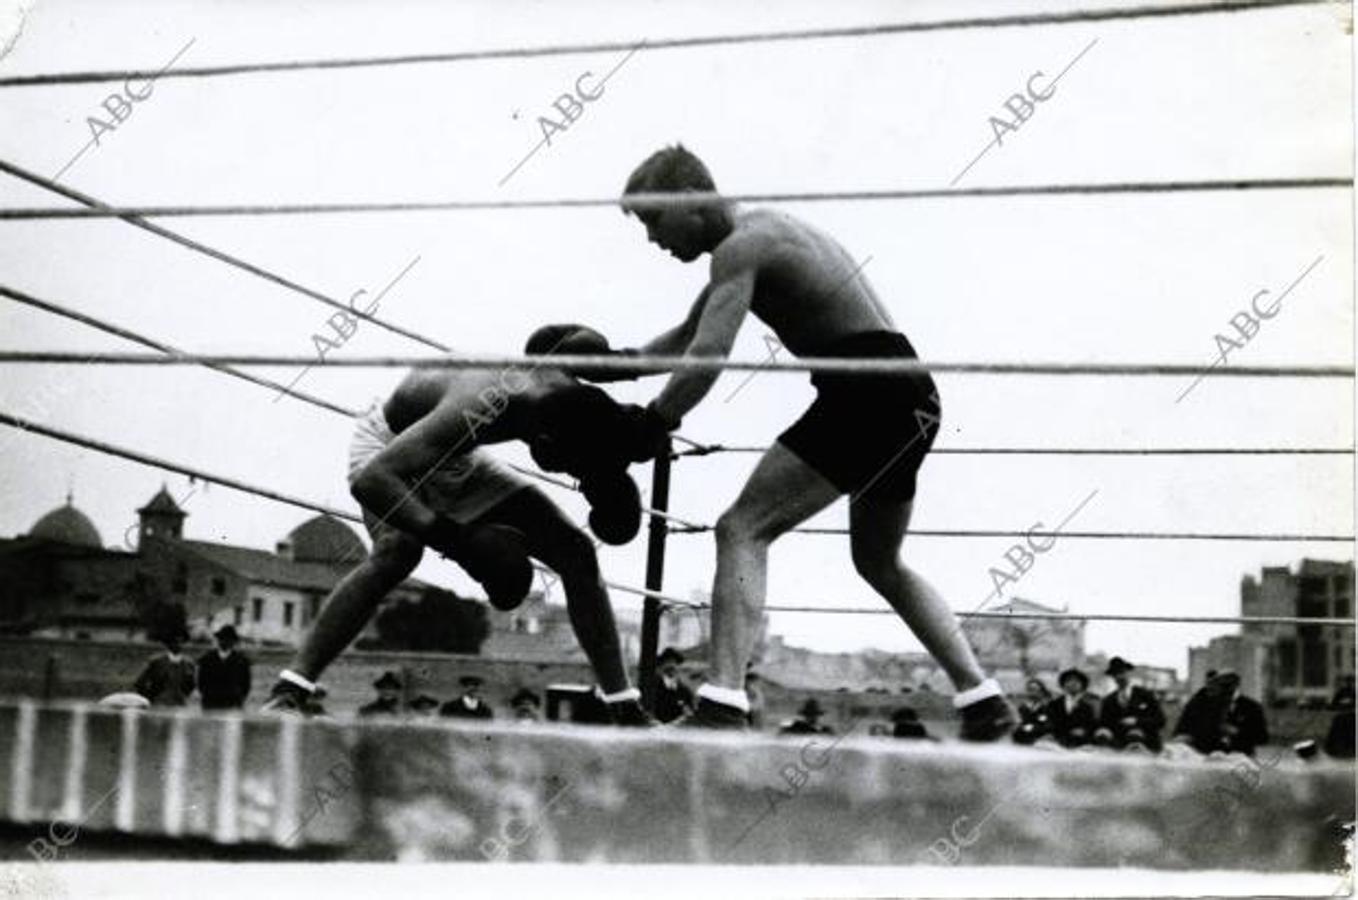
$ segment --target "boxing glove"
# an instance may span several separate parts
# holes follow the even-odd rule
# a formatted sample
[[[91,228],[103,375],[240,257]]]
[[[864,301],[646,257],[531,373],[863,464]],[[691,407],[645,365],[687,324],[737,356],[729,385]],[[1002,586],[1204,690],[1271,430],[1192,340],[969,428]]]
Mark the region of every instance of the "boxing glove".
[[[529,559],[524,535],[516,529],[497,524],[464,525],[446,516],[439,515],[424,538],[427,545],[455,562],[485,589],[490,604],[500,610],[512,610],[523,602],[532,584],[533,570]]]
[[[625,433],[622,438],[624,445],[622,449],[626,458],[634,462],[643,462],[654,459],[662,452],[670,432],[678,428],[678,423],[671,423],[660,414],[653,404],[649,404],[645,407],[630,405],[624,407],[625,419]]]
[[[525,353],[532,355],[561,355],[606,356],[617,358],[637,357],[641,351],[634,349],[611,349],[608,340],[599,332],[587,326],[572,323],[548,325],[537,329],[530,337],[525,347]],[[604,383],[637,379],[641,373],[637,370],[609,369],[579,369],[572,372],[575,376],[588,381]]]
[[[591,507],[588,519],[590,528],[599,539],[608,544],[618,546],[628,543],[638,534],[641,523],[641,510],[640,493],[634,481],[622,470],[606,473],[591,473],[580,479],[580,490]]]

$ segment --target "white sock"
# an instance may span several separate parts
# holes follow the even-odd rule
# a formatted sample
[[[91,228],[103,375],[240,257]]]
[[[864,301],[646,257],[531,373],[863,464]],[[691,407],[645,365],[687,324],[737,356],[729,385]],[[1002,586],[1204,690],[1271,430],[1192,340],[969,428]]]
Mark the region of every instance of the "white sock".
[[[610,694],[603,694],[603,698],[605,702],[611,704],[629,701],[639,701],[641,696],[639,690],[634,687],[630,687],[616,693]]]
[[[279,674],[279,680],[287,682],[302,688],[309,693],[315,693],[316,689],[316,684],[310,681],[290,670],[284,669]]]
[[[705,683],[698,688],[696,692],[697,697],[707,699],[720,704],[735,708],[743,712],[749,713],[749,705],[748,696],[744,690],[736,688],[723,688],[710,683]]]
[[[954,707],[959,709],[990,697],[1003,696],[1003,692],[995,678],[987,678],[974,687],[960,692],[955,695],[953,701]]]

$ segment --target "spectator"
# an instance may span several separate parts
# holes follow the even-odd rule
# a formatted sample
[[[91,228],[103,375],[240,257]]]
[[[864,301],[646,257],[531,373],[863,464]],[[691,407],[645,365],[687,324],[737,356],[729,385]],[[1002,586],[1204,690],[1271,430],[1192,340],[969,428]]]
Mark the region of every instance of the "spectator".
[[[1348,709],[1340,709],[1333,717],[1324,744],[1324,750],[1327,755],[1339,759],[1355,759],[1355,712],[1353,706],[1349,705]]]
[[[1050,734],[1064,747],[1080,747],[1090,742],[1097,724],[1097,713],[1086,693],[1089,686],[1089,677],[1077,668],[1069,668],[1060,673],[1058,681],[1062,694],[1047,703],[1044,709],[1050,724]]]
[[[419,694],[407,704],[407,709],[413,716],[423,718],[431,718],[435,716],[440,705],[440,700],[428,694]]]
[[[457,698],[444,704],[439,714],[446,717],[479,719],[490,719],[494,717],[491,708],[481,699],[481,689],[484,682],[479,676],[469,675],[461,678],[460,683],[464,692]]]
[[[517,722],[523,722],[532,723],[541,721],[541,700],[535,692],[527,688],[522,688],[511,698],[510,703],[513,719]]]
[[[1215,672],[1205,686],[1193,695],[1185,706],[1174,733],[1184,739],[1197,751],[1204,754],[1215,752],[1240,752],[1252,757],[1257,746],[1267,743],[1268,733],[1262,706],[1257,701],[1239,694],[1240,676],[1232,671]]]
[[[809,698],[802,706],[799,711],[799,717],[780,730],[780,734],[790,735],[801,734],[834,734],[833,729],[819,723],[824,711],[815,698]]]
[[[399,676],[394,671],[386,671],[372,683],[378,694],[377,699],[359,708],[358,715],[362,717],[397,716],[401,714],[401,696],[403,684]]]
[[[166,633],[162,640],[165,651],[151,658],[135,682],[134,691],[145,697],[151,706],[170,707],[185,706],[196,687],[196,672],[194,663],[181,654],[181,647],[186,634],[178,629]]]
[[[1121,749],[1132,743],[1139,743],[1152,752],[1158,752],[1162,746],[1161,732],[1165,724],[1165,717],[1157,698],[1149,689],[1131,683],[1131,674],[1136,668],[1121,657],[1115,656],[1109,663],[1106,673],[1114,679],[1117,688],[1102,699],[1099,717],[1100,731],[1109,731],[1112,746]]]
[[[693,690],[683,681],[679,668],[685,660],[682,654],[673,648],[666,648],[658,657],[659,678],[654,699],[654,718],[661,723],[669,723],[692,711],[695,703]]]
[[[251,690],[251,661],[236,649],[239,642],[239,637],[234,626],[227,624],[219,628],[213,635],[216,647],[202,655],[197,662],[198,682],[201,705],[204,711],[242,708]]]
[[[1020,724],[1016,729],[1013,737],[1014,743],[1030,745],[1050,733],[1050,720],[1046,708],[1052,699],[1052,694],[1043,681],[1039,678],[1033,677],[1026,682],[1026,697],[1019,705]]]
[[[896,738],[911,739],[930,739],[924,724],[919,721],[917,712],[912,707],[901,707],[892,714],[893,729],[892,736]]]

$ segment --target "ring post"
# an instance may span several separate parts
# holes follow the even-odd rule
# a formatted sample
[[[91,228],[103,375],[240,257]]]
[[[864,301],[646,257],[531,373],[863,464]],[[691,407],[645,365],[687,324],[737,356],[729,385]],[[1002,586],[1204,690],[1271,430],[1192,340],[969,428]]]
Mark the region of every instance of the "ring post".
[[[644,599],[641,629],[641,641],[639,667],[639,679],[643,705],[649,711],[653,711],[656,682],[656,666],[661,608],[660,600],[649,596]],[[651,515],[649,522],[645,586],[647,590],[657,592],[663,591],[664,562],[668,530],[667,521],[659,516]],[[672,443],[667,437],[654,462],[650,507],[658,512],[667,513],[671,471]]]

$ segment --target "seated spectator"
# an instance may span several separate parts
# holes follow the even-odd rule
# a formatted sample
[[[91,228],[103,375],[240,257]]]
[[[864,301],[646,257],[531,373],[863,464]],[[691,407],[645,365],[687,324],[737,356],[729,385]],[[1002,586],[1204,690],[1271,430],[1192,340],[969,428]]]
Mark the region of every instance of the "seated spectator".
[[[1324,750],[1326,754],[1334,758],[1351,760],[1355,758],[1355,711],[1351,705],[1348,709],[1337,712],[1332,719],[1329,730],[1324,742]]]
[[[1097,713],[1093,704],[1088,697],[1089,677],[1077,668],[1070,668],[1060,673],[1058,682],[1063,694],[1048,702],[1044,709],[1050,725],[1050,733],[1062,746],[1070,748],[1083,746],[1091,742],[1097,723]]]
[[[1052,701],[1052,694],[1043,681],[1039,678],[1033,677],[1026,682],[1026,696],[1019,706],[1020,723],[1013,734],[1013,741],[1018,744],[1031,745],[1044,736],[1050,734],[1050,719],[1046,711],[1046,705]]]
[[[440,705],[440,700],[428,694],[420,694],[410,701],[407,706],[408,711],[415,717],[430,718],[435,716]]]
[[[1173,733],[1183,738],[1197,751],[1204,754],[1239,752],[1252,757],[1257,747],[1268,742],[1268,733],[1262,706],[1257,701],[1239,694],[1240,676],[1232,671],[1214,672],[1208,683],[1188,700]]]
[[[135,692],[145,697],[151,706],[164,707],[180,707],[185,705],[196,688],[196,666],[181,653],[182,644],[187,635],[183,630],[172,629],[166,631],[161,639],[165,651],[151,658],[137,679],[134,686]]]
[[[1119,749],[1132,742],[1141,743],[1147,750],[1158,751],[1161,747],[1161,731],[1165,724],[1165,717],[1158,700],[1151,690],[1131,682],[1131,674],[1136,668],[1121,657],[1114,656],[1105,673],[1114,679],[1117,688],[1102,699],[1099,714],[1100,733],[1106,731],[1108,743]]]
[[[892,714],[893,727],[892,736],[897,738],[914,739],[930,739],[924,724],[919,721],[917,711],[910,707],[901,707]]]
[[[481,698],[481,689],[484,682],[479,676],[470,675],[460,678],[463,693],[455,699],[444,704],[439,713],[445,717],[481,719],[493,719],[493,711]]]
[[[538,695],[528,688],[523,688],[514,694],[510,701],[512,717],[517,722],[537,722],[541,720],[541,701]]]
[[[377,699],[359,708],[357,714],[361,717],[396,716],[401,714],[401,696],[403,684],[399,676],[394,671],[386,671],[372,683],[378,695]]]
[[[661,723],[669,723],[692,711],[695,704],[694,692],[684,681],[679,669],[685,660],[682,654],[673,648],[666,648],[657,659],[659,674],[654,701],[654,718]]]
[[[201,656],[197,662],[198,680],[201,706],[204,711],[236,709],[242,708],[251,690],[251,661],[236,649],[239,642],[239,635],[231,624],[220,626],[213,635],[216,646]]]
[[[815,698],[809,698],[802,706],[799,711],[799,717],[781,729],[779,733],[784,735],[807,734],[834,734],[833,729],[819,723],[824,711]]]

